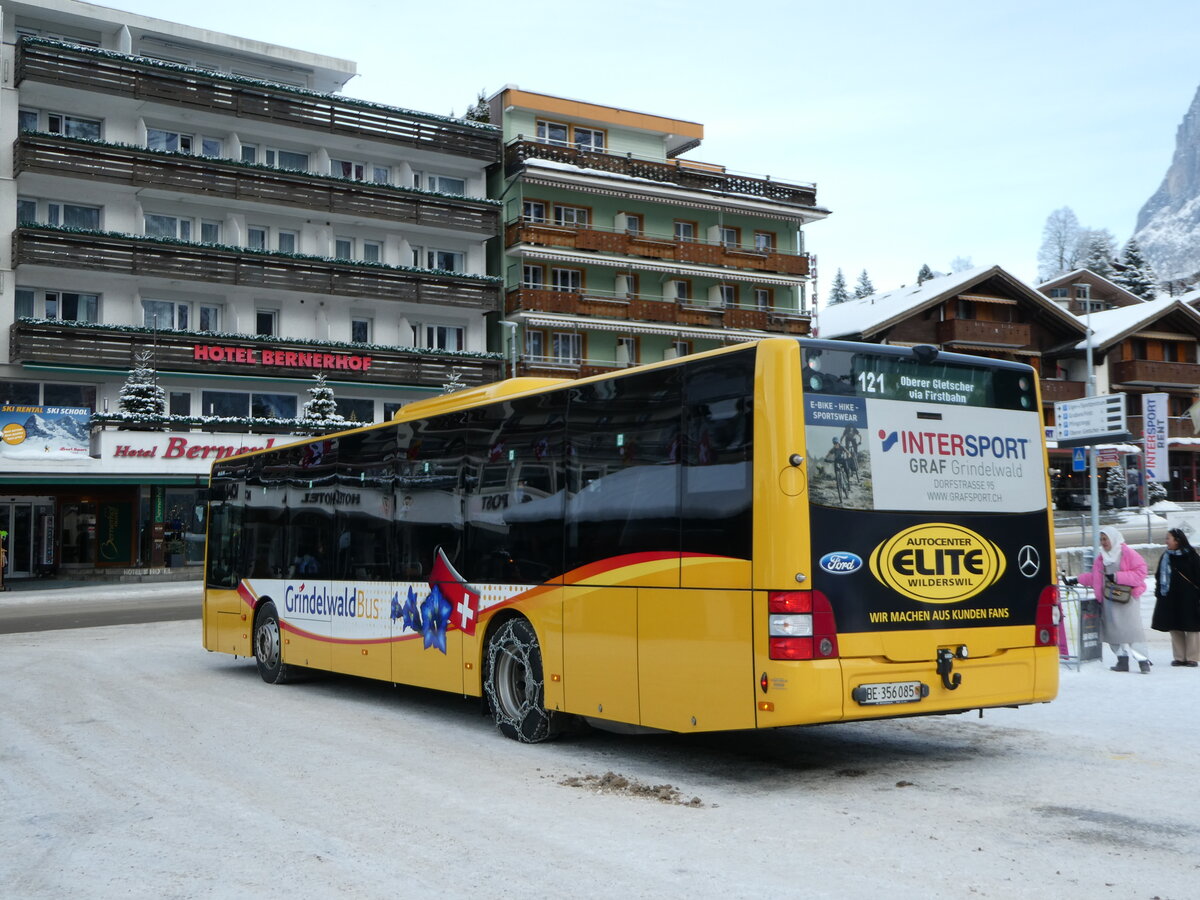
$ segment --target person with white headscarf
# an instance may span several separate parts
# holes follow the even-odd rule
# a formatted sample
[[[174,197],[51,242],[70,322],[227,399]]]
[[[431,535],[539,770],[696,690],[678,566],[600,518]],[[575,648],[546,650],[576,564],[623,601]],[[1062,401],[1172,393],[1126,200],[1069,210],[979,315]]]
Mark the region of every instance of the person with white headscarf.
[[[1111,525],[1100,528],[1101,553],[1094,561],[1091,571],[1080,573],[1076,582],[1093,588],[1096,600],[1101,604],[1101,637],[1117,656],[1117,664],[1111,667],[1112,671],[1128,672],[1130,655],[1136,660],[1141,673],[1149,675],[1151,663],[1146,653],[1145,638],[1139,597],[1144,593],[1148,566],[1143,557],[1126,544],[1120,531]],[[1127,602],[1119,602],[1111,596],[1120,585],[1130,589]],[[1068,578],[1068,583],[1076,581]]]

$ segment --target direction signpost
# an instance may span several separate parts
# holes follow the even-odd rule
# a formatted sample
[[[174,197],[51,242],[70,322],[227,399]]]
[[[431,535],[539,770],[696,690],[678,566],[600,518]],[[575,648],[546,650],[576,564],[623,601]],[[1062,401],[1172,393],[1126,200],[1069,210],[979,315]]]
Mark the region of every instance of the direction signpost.
[[[1055,438],[1060,447],[1074,447],[1129,440],[1132,436],[1127,427],[1126,416],[1126,395],[1121,393],[1055,402]]]

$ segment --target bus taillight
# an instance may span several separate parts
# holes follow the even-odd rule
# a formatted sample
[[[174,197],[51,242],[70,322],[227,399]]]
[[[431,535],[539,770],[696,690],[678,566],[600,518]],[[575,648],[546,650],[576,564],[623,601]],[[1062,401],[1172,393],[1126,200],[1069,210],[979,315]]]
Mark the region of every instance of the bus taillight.
[[[1055,645],[1058,640],[1058,625],[1061,618],[1061,609],[1058,596],[1058,590],[1056,585],[1048,585],[1042,589],[1039,595],[1035,619],[1035,646],[1041,647]]]
[[[836,623],[828,598],[819,591],[770,592],[768,596],[769,658],[780,660],[802,660],[832,658],[838,655]]]

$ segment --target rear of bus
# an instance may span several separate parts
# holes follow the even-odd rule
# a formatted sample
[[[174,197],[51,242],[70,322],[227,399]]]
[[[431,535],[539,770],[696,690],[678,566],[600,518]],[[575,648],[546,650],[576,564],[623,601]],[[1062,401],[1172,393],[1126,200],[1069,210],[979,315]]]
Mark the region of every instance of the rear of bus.
[[[1057,694],[1057,596],[1044,442],[1036,372],[1025,364],[941,352],[933,347],[904,348],[825,341],[771,342],[760,345],[759,409],[768,408],[777,418],[761,435],[755,462],[767,464],[756,501],[756,625],[755,656],[759,674],[759,726],[937,713],[1050,701]]]

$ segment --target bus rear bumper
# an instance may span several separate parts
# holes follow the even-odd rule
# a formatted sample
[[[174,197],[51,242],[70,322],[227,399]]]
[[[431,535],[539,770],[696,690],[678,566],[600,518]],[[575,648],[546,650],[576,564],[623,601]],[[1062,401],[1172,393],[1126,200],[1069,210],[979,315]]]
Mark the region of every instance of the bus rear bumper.
[[[768,690],[759,692],[757,726],[767,727],[948,713],[980,708],[1013,706],[1051,701],[1058,691],[1059,660],[1057,647],[1035,648],[1013,648],[977,659],[955,660],[943,677],[935,660],[896,662],[876,657],[846,658],[816,662],[774,663],[765,680]]]

